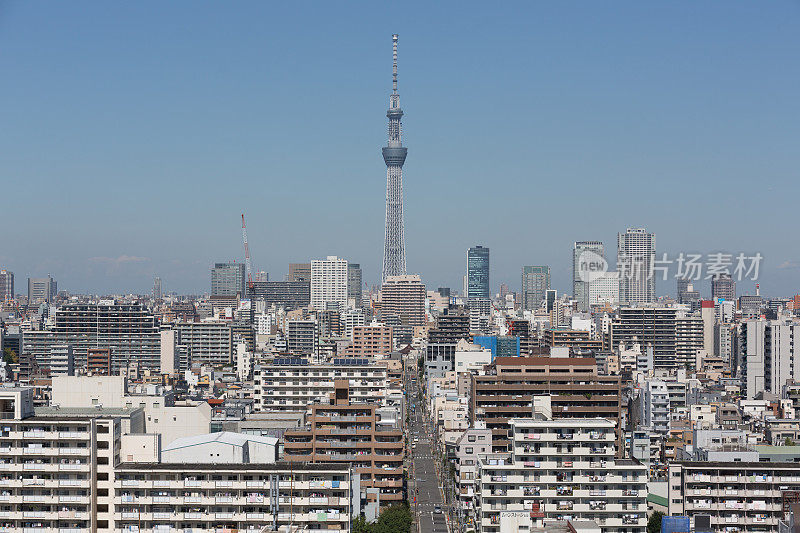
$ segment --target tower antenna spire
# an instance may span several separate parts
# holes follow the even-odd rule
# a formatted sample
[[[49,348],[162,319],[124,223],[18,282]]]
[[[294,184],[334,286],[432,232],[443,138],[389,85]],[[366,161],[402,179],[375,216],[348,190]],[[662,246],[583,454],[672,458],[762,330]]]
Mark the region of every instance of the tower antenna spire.
[[[405,247],[404,235],[402,169],[407,153],[407,148],[402,145],[402,132],[401,119],[404,113],[400,107],[400,98],[397,92],[397,53],[398,35],[394,33],[392,37],[393,49],[393,91],[389,99],[389,108],[386,115],[389,120],[387,145],[381,149],[387,169],[386,204],[386,217],[383,267],[381,280],[383,284],[389,276],[402,275],[406,273]]]
[[[397,60],[398,34],[393,34],[392,38],[393,46],[393,93],[397,95]]]

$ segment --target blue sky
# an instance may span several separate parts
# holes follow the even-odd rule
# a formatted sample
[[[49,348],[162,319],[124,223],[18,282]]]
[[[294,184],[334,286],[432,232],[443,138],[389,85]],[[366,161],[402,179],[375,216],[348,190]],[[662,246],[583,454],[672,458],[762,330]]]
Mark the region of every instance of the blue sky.
[[[432,286],[460,286],[467,246],[481,244],[492,248],[492,290],[504,281],[517,288],[522,264],[550,264],[554,288],[569,290],[573,240],[603,239],[613,260],[618,230],[643,226],[656,233],[659,252],[762,252],[762,293],[778,295],[800,291],[800,242],[796,237],[800,127],[800,2],[544,3],[100,2],[58,3],[0,2],[0,59],[2,226],[0,265],[16,272],[19,292],[26,277],[51,273],[64,289],[75,291],[149,291],[154,274],[162,277],[166,291],[207,292],[212,262],[243,257],[239,217],[245,211],[254,266],[281,280],[288,264],[336,254],[362,264],[369,284],[378,280],[382,253],[385,168],[380,152],[386,136],[386,111],[391,80],[391,33],[400,33],[399,84],[408,157],[404,170],[408,268]],[[674,281],[658,283],[658,293],[674,293]]]

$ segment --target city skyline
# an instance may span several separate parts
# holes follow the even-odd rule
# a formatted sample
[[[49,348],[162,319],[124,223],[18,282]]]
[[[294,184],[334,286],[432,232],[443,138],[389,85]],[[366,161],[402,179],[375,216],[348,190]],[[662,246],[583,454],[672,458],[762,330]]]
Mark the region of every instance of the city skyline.
[[[298,35],[280,27],[266,36],[257,21],[266,8],[252,3],[237,11],[167,7],[154,19],[147,7],[92,4],[82,10],[9,3],[0,66],[16,83],[0,87],[4,100],[14,102],[0,137],[9,155],[3,172],[10,201],[0,218],[9,231],[0,250],[0,266],[15,273],[18,294],[25,279],[50,275],[71,292],[150,292],[157,275],[167,291],[206,292],[212,263],[243,258],[238,218],[247,213],[254,268],[281,280],[289,263],[336,255],[361,264],[368,284],[379,281],[384,165],[375,151],[385,142],[385,127],[375,116],[385,111],[386,38],[394,32],[404,35],[404,103],[411,112],[407,136],[415,148],[406,185],[407,272],[421,274],[426,286],[460,288],[465,250],[477,242],[492,249],[491,290],[504,283],[518,291],[520,267],[527,264],[549,265],[558,294],[571,290],[571,249],[573,241],[601,240],[612,257],[615,235],[629,227],[644,227],[658,236],[658,252],[760,252],[765,256],[760,280],[763,295],[794,294],[800,254],[798,247],[744,215],[761,206],[780,212],[790,210],[797,174],[790,148],[799,139],[793,90],[800,76],[789,52],[797,46],[797,6],[781,3],[768,10],[745,6],[696,6],[689,22],[683,9],[663,5],[651,11],[632,4],[610,15],[597,5],[571,9],[520,5],[461,13],[435,6],[425,22],[407,15],[385,22],[382,9],[338,12],[322,7]],[[533,215],[553,219],[566,208],[576,216],[543,232],[527,231]],[[272,6],[272,15],[293,21],[302,16],[287,6]],[[674,280],[656,283],[656,295],[675,294]],[[453,15],[470,37],[440,24]],[[705,279],[694,286],[707,298],[711,288]],[[633,199],[616,209],[613,201],[624,193]],[[131,28],[151,30],[146,44]],[[750,282],[737,284],[738,293],[754,292]],[[530,210],[530,198],[553,198]],[[315,111],[320,101],[327,107],[324,122]],[[218,37],[214,28],[236,31]],[[310,144],[318,154],[307,158]]]

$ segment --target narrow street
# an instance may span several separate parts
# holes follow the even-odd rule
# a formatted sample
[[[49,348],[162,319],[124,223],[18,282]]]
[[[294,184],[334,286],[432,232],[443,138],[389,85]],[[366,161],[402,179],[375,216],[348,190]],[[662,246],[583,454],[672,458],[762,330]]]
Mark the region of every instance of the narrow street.
[[[408,432],[409,445],[411,446],[412,462],[409,477],[409,499],[413,509],[416,513],[416,520],[419,533],[447,533],[449,529],[446,518],[449,510],[443,503],[442,489],[435,465],[435,446],[430,425],[424,413],[425,404],[421,397],[420,382],[413,383],[411,379],[416,379],[417,375],[415,371],[406,373],[406,388],[408,392],[409,412],[411,422]],[[413,502],[416,497],[416,506]]]

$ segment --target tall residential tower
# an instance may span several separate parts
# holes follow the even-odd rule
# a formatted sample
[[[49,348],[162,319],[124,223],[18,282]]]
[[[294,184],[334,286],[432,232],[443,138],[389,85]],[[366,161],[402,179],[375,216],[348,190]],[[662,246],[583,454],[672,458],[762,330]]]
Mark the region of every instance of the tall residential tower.
[[[644,228],[628,228],[625,233],[618,233],[618,244],[617,267],[619,274],[619,297],[621,301],[632,305],[655,302],[655,278],[653,270],[655,265],[655,252],[656,242],[655,235],[647,232]]]
[[[582,313],[590,310],[590,283],[604,276],[608,266],[605,262],[604,244],[600,241],[575,241],[573,248],[573,298],[577,301],[578,308]]]
[[[382,148],[382,153],[387,169],[385,235],[383,266],[381,282],[385,282],[388,276],[404,275],[406,270],[403,216],[403,200],[402,169],[407,153],[407,148],[402,146],[401,137],[402,131],[401,120],[403,113],[399,103],[399,95],[397,91],[397,51],[398,35],[394,34],[392,38],[393,42],[393,91],[390,97],[390,104],[387,114],[389,121],[387,146]]]

